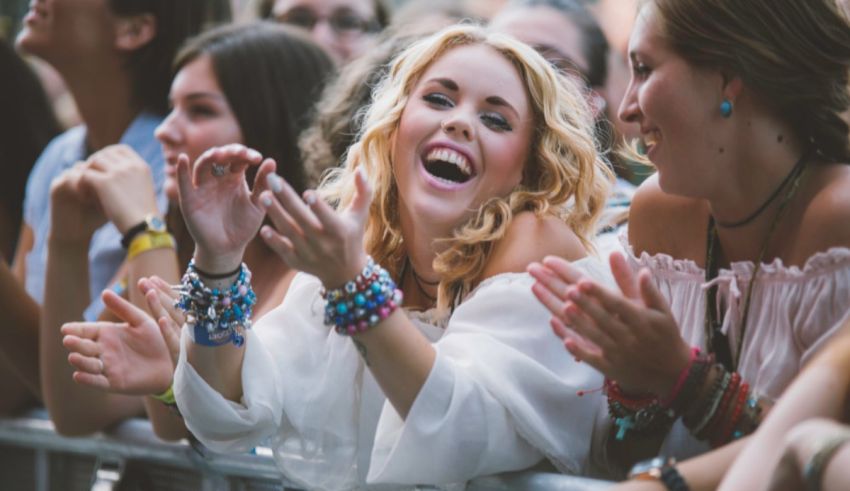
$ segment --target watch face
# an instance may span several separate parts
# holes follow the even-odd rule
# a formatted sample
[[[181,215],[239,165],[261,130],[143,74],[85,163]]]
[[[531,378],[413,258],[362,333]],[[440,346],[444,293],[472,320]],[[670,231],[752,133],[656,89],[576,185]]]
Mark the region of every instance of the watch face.
[[[150,216],[147,220],[147,226],[150,231],[159,232],[166,232],[166,227],[164,221],[160,217],[156,216]]]
[[[628,474],[628,478],[633,479],[643,477],[651,477],[656,479],[660,477],[660,469],[666,465],[667,465],[667,459],[661,456],[639,462],[634,465]]]

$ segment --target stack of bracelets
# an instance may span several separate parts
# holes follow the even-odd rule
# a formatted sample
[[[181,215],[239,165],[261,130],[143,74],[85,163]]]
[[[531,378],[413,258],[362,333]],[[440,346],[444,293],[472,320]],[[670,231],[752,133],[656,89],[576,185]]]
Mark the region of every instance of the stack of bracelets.
[[[713,446],[719,446],[753,432],[758,425],[762,411],[757,395],[750,393],[748,384],[742,381],[738,373],[727,371],[721,364],[715,364],[713,355],[703,355],[698,348],[692,348],[688,366],[681,373],[669,397],[664,399],[653,394],[627,395],[622,392],[616,382],[606,379],[605,388],[608,399],[609,413],[618,428],[615,438],[621,441],[629,430],[638,434],[656,433],[667,430],[680,415],[685,425],[696,438],[709,441]]]
[[[251,328],[251,315],[257,298],[251,286],[251,273],[244,263],[235,271],[226,275],[205,275],[212,279],[234,275],[238,272],[237,278],[228,288],[220,289],[205,286],[192,259],[182,279],[179,291],[180,297],[174,304],[186,314],[186,322],[192,333],[195,343],[206,346],[220,346],[231,342],[240,347],[244,342],[244,330]]]
[[[386,270],[376,264],[372,258],[368,257],[367,264],[358,276],[341,287],[332,289],[323,289],[321,293],[326,303],[324,319],[325,325],[334,326],[337,333],[344,335],[353,335],[359,332],[363,332],[374,326],[387,317],[401,305],[403,295],[391,278]]]

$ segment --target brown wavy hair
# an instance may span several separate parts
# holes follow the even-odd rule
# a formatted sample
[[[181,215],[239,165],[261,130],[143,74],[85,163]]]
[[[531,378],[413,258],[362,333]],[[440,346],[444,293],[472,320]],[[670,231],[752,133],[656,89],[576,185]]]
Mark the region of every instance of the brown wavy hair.
[[[659,15],[662,36],[679,55],[694,65],[719,70],[729,77],[738,76],[766,106],[791,125],[796,134],[803,142],[811,142],[826,160],[850,161],[850,143],[848,139],[848,124],[839,117],[850,105],[848,90],[848,69],[850,65],[850,26],[834,0],[645,0],[642,6],[653,5]]]
[[[407,257],[398,214],[398,190],[392,174],[392,148],[396,130],[413,87],[431,64],[449,50],[462,46],[485,45],[495,49],[514,65],[525,85],[532,102],[535,126],[531,151],[520,183],[508,196],[495,196],[483,204],[466,223],[460,225],[451,236],[443,239],[448,247],[434,259],[434,267],[441,277],[438,293],[438,307],[445,312],[468,292],[480,277],[496,242],[503,237],[515,213],[532,210],[537,216],[557,216],[570,226],[589,250],[595,222],[603,208],[613,176],[596,149],[593,130],[593,117],[580,88],[572,81],[559,75],[544,58],[531,48],[507,36],[489,31],[479,26],[458,25],[447,28],[412,45],[395,59],[387,75],[376,89],[359,140],[350,149],[345,166],[334,170],[327,176],[319,188],[323,196],[338,207],[348,205],[354,194],[353,175],[359,167],[363,166],[375,189],[366,227],[365,249],[397,278]]]

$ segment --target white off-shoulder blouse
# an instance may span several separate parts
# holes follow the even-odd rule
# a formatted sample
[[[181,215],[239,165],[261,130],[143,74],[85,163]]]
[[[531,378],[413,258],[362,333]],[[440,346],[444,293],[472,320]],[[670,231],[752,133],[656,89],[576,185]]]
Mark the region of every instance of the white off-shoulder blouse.
[[[382,393],[351,341],[323,324],[323,302],[318,278],[298,273],[282,305],[263,317],[247,335],[242,371],[243,397],[239,403],[228,401],[206,384],[185,358],[186,344],[191,342],[186,331],[174,382],[175,397],[189,429],[202,443],[217,451],[243,452],[260,444],[270,445],[283,475],[308,489],[350,489],[390,483],[393,489],[401,485],[458,483],[480,475],[527,468],[547,458],[562,472],[577,474],[587,472],[591,442],[604,437],[605,421],[604,400],[599,392],[579,398],[577,391],[601,386],[602,376],[585,364],[575,362],[549,328],[550,313],[532,295],[530,274],[509,272],[484,280],[456,309],[444,326],[435,325],[430,313],[408,313],[415,326],[435,345],[436,360],[405,421],[401,419]],[[586,258],[573,263],[590,277],[610,283],[610,274],[598,259]]]
[[[787,266],[779,259],[761,266],[752,294],[749,316],[738,372],[758,395],[776,400],[807,361],[839,328],[850,312],[850,248],[832,248],[810,257],[802,267]],[[734,352],[739,343],[745,298],[754,268],[753,262],[735,262],[727,269],[720,269],[716,278],[709,283],[705,283],[705,271],[690,260],[676,259],[668,255],[643,253],[637,257],[622,236],[628,260],[635,271],[645,267],[650,270],[657,286],[668,302],[685,341],[691,345],[705,348],[704,320],[706,305],[706,290],[715,283],[718,287],[717,306],[718,318],[723,318],[722,330],[728,337]],[[663,447],[664,453],[682,459],[708,450],[708,445],[695,440],[678,421]]]

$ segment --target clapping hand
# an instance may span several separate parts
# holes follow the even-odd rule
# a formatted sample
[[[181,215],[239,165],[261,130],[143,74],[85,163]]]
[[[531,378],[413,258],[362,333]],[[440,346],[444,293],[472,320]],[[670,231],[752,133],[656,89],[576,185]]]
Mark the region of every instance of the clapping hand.
[[[350,204],[343,211],[336,211],[319,197],[315,191],[305,191],[303,200],[287,182],[273,174],[268,176],[268,191],[263,192],[260,199],[275,227],[264,226],[260,233],[269,246],[280,255],[290,267],[317,276],[326,287],[338,287],[357,276],[367,263],[363,242],[366,222],[372,197],[372,189],[362,170],[358,170],[354,177],[356,192]]]
[[[622,254],[612,253],[610,260],[611,268],[620,291],[613,291],[584,276],[580,270],[561,258],[547,257],[543,262],[530,264],[528,271],[537,280],[532,289],[535,295],[552,314],[551,325],[555,333],[562,339],[567,350],[578,359],[586,362],[620,384],[629,393],[651,392],[663,396],[670,393],[679,375],[688,364],[690,349],[682,338],[666,301],[654,284],[648,270],[643,270],[635,276]]]
[[[75,382],[113,392],[134,395],[160,394],[170,386],[179,351],[179,330],[183,320],[180,312],[165,307],[158,279],[140,280],[140,285],[150,309],[157,315],[156,319],[108,289],[102,296],[105,306],[125,322],[118,323],[102,321],[65,323],[62,328],[64,346],[71,352],[68,358],[69,362],[76,370],[73,376]]]
[[[191,166],[187,156],[181,155],[178,160],[177,171],[181,210],[188,228],[196,243],[195,263],[202,264],[205,270],[216,272],[234,269],[239,264],[247,244],[255,237],[265,215],[265,209],[259,205],[259,195],[266,187],[266,176],[274,172],[275,162],[270,159],[264,159],[259,152],[238,144],[232,144],[207,150]],[[249,166],[259,166],[253,188],[249,189],[244,173]]]

